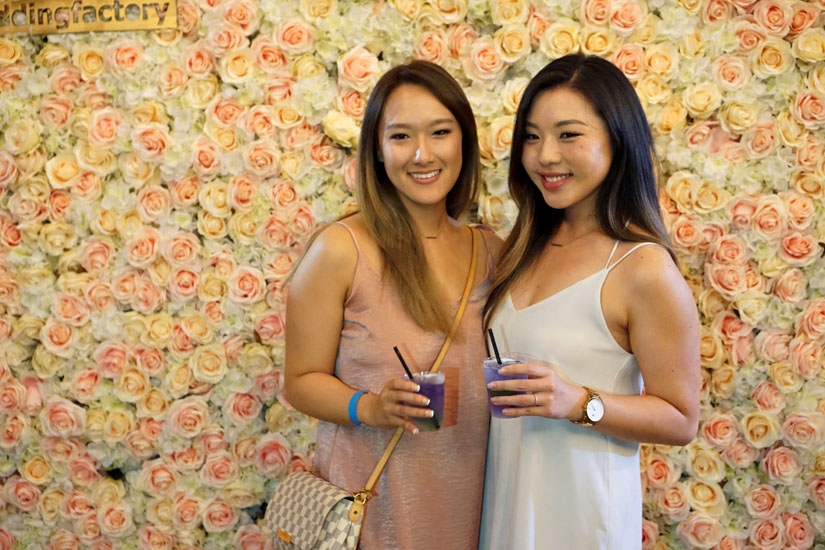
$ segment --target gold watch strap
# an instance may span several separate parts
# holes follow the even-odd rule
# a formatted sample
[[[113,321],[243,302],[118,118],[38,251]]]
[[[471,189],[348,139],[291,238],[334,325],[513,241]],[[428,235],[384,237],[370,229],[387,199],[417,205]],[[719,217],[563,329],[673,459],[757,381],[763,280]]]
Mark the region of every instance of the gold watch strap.
[[[600,399],[600,395],[594,390],[586,386],[582,386],[588,394],[582,406],[582,418],[579,420],[569,420],[575,424],[585,426],[592,426],[595,424],[589,420],[587,413],[587,407],[591,399],[596,398]]]

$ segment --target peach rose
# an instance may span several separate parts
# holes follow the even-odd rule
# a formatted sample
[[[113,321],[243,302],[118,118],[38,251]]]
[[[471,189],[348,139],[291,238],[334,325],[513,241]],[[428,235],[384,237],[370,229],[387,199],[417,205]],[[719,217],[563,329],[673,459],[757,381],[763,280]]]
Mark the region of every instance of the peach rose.
[[[745,53],[751,52],[760,46],[767,39],[767,34],[762,26],[758,24],[752,15],[741,15],[731,20],[731,26],[734,34],[738,41],[738,47],[740,52]]]
[[[207,454],[204,464],[199,473],[200,480],[208,487],[215,487],[219,488],[227,486],[240,476],[240,467],[235,459],[228,452],[222,451]]]
[[[815,212],[815,207],[814,202],[811,197],[791,190],[780,192],[779,195],[788,209],[789,215],[789,225],[795,229],[802,230],[806,229],[813,223]]]
[[[612,57],[613,64],[617,66],[631,82],[635,82],[639,80],[643,74],[645,69],[645,54],[644,50],[640,45],[632,43],[627,43],[619,47]]]
[[[792,40],[811,27],[817,22],[822,11],[822,7],[812,3],[802,2],[795,2],[790,6],[792,13],[787,34],[785,36],[787,40]]]
[[[264,343],[272,344],[277,342],[283,337],[285,326],[283,311],[269,310],[258,318],[255,324],[255,331]]]
[[[654,451],[648,458],[647,465],[645,469],[645,475],[649,486],[654,488],[661,489],[678,481],[681,475],[681,468],[666,456]]]
[[[744,438],[739,438],[729,447],[722,452],[722,458],[731,468],[746,468],[750,465],[755,462],[759,455],[759,451],[747,443]]]
[[[40,107],[40,119],[48,128],[57,129],[63,128],[66,124],[72,112],[73,106],[71,101],[63,97],[52,95],[43,96]]]
[[[165,125],[154,123],[149,123],[136,127],[133,131],[131,137],[135,151],[142,160],[150,162],[161,160],[171,145],[171,139],[168,133],[168,129]]]
[[[744,503],[749,515],[756,519],[772,519],[777,517],[782,509],[782,500],[781,496],[773,486],[766,484],[760,484],[751,487],[744,497]]]
[[[778,256],[788,264],[793,267],[805,267],[816,261],[821,256],[822,248],[814,236],[804,231],[794,230],[783,235],[780,241],[780,247],[778,251]]]
[[[143,56],[143,47],[138,41],[131,39],[120,39],[110,45],[105,54],[105,66],[116,76],[120,77],[125,76],[137,70],[142,62]]]
[[[256,462],[261,472],[265,475],[272,478],[276,478],[280,477],[286,468],[292,453],[289,443],[283,436],[277,433],[268,433],[260,438],[258,443],[256,457]]]
[[[798,304],[807,297],[807,281],[802,271],[796,268],[790,268],[783,271],[779,276],[774,279],[772,293],[784,302],[792,304]]]
[[[825,440],[825,415],[818,413],[801,412],[787,415],[782,427],[785,440],[791,445],[796,448],[814,450],[819,448]]]
[[[253,40],[250,47],[256,66],[266,73],[271,74],[287,69],[288,65],[288,60],[284,52],[268,37],[260,35]]]
[[[93,355],[93,359],[97,366],[98,370],[104,378],[115,379],[127,365],[129,352],[127,347],[123,342],[110,340],[99,343]]]
[[[816,129],[822,127],[825,123],[825,94],[811,90],[799,90],[791,106],[790,112],[797,121],[805,127],[809,129]]]
[[[287,54],[298,55],[312,51],[314,47],[314,29],[302,19],[297,17],[292,17],[281,21],[276,27],[273,36],[275,41]]]
[[[665,487],[659,492],[656,498],[656,503],[659,510],[663,514],[671,521],[676,522],[686,519],[690,511],[690,507],[685,494],[683,484],[676,482]]]
[[[288,102],[292,96],[292,87],[296,81],[295,77],[289,73],[279,71],[269,76],[264,86],[265,96],[267,105],[273,105]]]
[[[591,26],[605,26],[609,23],[613,9],[610,0],[584,0],[579,4],[577,12],[579,19]]]
[[[156,496],[170,496],[176,492],[179,480],[177,474],[160,458],[154,460],[143,462],[136,482],[137,486],[151,495]]]
[[[755,20],[765,31],[768,35],[772,36],[783,37],[788,33],[793,15],[793,11],[790,5],[776,0],[763,0],[756,3],[752,14]]]
[[[60,357],[68,357],[72,354],[74,345],[77,339],[77,332],[71,325],[59,321],[50,317],[40,330],[40,341],[46,350]]]
[[[816,532],[806,516],[801,512],[793,512],[785,511],[782,515],[782,521],[785,529],[785,533],[788,547],[801,550],[809,548],[813,545]]]
[[[92,114],[88,133],[89,141],[96,146],[106,148],[114,144],[119,135],[119,131],[124,121],[121,112],[114,108],[108,107],[103,109],[95,110]]]
[[[448,48],[447,44],[448,40],[446,32],[442,29],[427,29],[420,33],[417,40],[413,54],[414,58],[431,62],[439,65],[443,64],[448,54]]]
[[[818,476],[811,479],[808,483],[809,494],[814,504],[819,508],[825,508],[825,477]]]
[[[740,436],[736,419],[730,412],[716,412],[705,420],[700,427],[699,433],[701,437],[715,448],[720,450],[730,447]]]
[[[202,518],[203,526],[207,533],[220,533],[232,529],[239,519],[237,512],[233,506],[222,500],[218,499],[213,499],[205,504],[202,514]]]
[[[28,417],[23,412],[16,412],[8,415],[0,426],[0,448],[8,450],[14,449],[20,442],[22,438],[23,432],[29,425]]]
[[[214,56],[203,41],[199,41],[187,47],[184,51],[182,57],[183,69],[192,77],[198,79],[202,79],[214,72],[216,69],[217,64]]]
[[[242,85],[254,75],[254,61],[250,53],[245,49],[243,50],[228,52],[220,57],[218,64],[218,72],[223,82],[238,85]]]
[[[763,459],[761,465],[769,477],[771,481],[787,485],[791,484],[799,475],[802,471],[802,465],[800,464],[797,452],[787,447],[781,446],[770,449]]]
[[[97,483],[102,477],[98,469],[98,463],[93,457],[86,453],[69,460],[67,467],[69,478],[75,486],[86,487],[90,487]]]
[[[122,538],[134,530],[134,522],[131,507],[125,502],[120,502],[106,504],[97,510],[97,519],[102,533],[109,538]]]
[[[5,189],[16,181],[18,173],[18,168],[14,157],[6,151],[0,151],[0,190]]]
[[[44,435],[58,437],[66,437],[76,435],[82,435],[85,430],[86,410],[63,398],[56,396],[52,396],[47,401],[44,409],[41,411],[39,416],[42,430]]]
[[[138,539],[138,550],[172,550],[174,547],[174,540],[173,535],[165,533],[160,526],[152,524],[144,524],[139,527],[137,535]]]
[[[58,321],[66,323],[76,327],[84,325],[89,319],[89,309],[87,305],[77,297],[60,294],[53,300],[51,307],[52,312]]]
[[[49,82],[52,90],[59,95],[66,96],[81,86],[82,82],[82,74],[77,68],[71,65],[60,65],[53,69],[49,78]]]
[[[182,66],[177,63],[169,62],[160,67],[157,78],[159,90],[163,98],[177,98],[183,93],[189,81],[190,77]]]
[[[177,493],[174,499],[172,518],[175,526],[179,529],[192,529],[197,527],[201,520],[201,514],[203,506],[203,501],[199,498],[182,493]]]
[[[236,532],[233,541],[237,550],[268,550],[271,544],[268,538],[256,524],[247,524],[239,528]]]
[[[820,344],[808,340],[803,337],[801,338],[796,338],[791,342],[790,349],[790,359],[796,373],[803,378],[810,381],[817,377],[822,370],[822,349]]]
[[[709,514],[701,512],[692,512],[685,521],[681,522],[676,528],[676,532],[681,539],[687,544],[697,548],[710,548],[719,543],[724,534],[724,528],[716,518]]]
[[[191,438],[200,434],[211,420],[207,404],[203,398],[199,396],[190,396],[183,399],[179,400],[173,402],[169,409],[167,420],[164,426],[166,430],[171,434],[178,437]]]
[[[204,40],[204,44],[208,51],[218,58],[221,58],[232,52],[244,49],[249,45],[249,41],[242,29],[235,25],[225,22],[219,22],[210,26],[206,33]]]
[[[87,404],[97,397],[97,387],[98,389],[101,376],[95,369],[87,368],[76,373],[72,379],[70,389],[70,395],[77,401]]]
[[[195,176],[189,176],[174,182],[170,182],[168,186],[172,203],[176,207],[183,207],[197,205],[201,181]]]
[[[143,226],[134,235],[126,245],[126,253],[129,264],[137,268],[146,268],[157,259],[161,238],[161,233],[155,228],[151,226]]]
[[[204,180],[210,180],[214,178],[221,169],[221,154],[219,150],[218,145],[211,140],[201,137],[192,145],[192,167],[195,173]]]
[[[225,400],[223,407],[223,412],[231,421],[237,425],[246,425],[260,415],[262,404],[254,395],[247,393],[230,393]]]
[[[785,547],[785,537],[784,526],[781,520],[776,517],[771,519],[758,519],[751,522],[748,527],[749,537],[752,542],[760,549],[773,550],[779,550]]]
[[[475,42],[479,35],[475,28],[464,22],[459,22],[448,26],[447,33],[448,45],[450,56],[455,59],[460,59],[468,52],[471,45]]]

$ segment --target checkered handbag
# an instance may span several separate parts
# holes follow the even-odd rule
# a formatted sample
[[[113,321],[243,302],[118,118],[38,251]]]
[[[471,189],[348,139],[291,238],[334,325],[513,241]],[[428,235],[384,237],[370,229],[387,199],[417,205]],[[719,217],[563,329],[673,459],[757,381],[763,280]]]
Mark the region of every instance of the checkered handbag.
[[[302,471],[292,473],[279,483],[268,505],[264,519],[264,528],[273,534],[273,549],[278,550],[354,550],[358,542],[361,525],[361,512],[365,500],[334,485],[311,473]]]
[[[263,522],[263,530],[272,536],[274,550],[355,550],[358,544],[364,510],[367,502],[372,496],[372,491],[404,431],[399,427],[393,435],[363,489],[355,493],[349,492],[309,472],[293,472],[279,483],[268,505]],[[472,290],[477,263],[477,242],[476,229],[471,229],[472,251],[469,271],[462,296],[451,327],[440,350],[433,363],[430,372],[437,372],[443,360],[460,323]]]

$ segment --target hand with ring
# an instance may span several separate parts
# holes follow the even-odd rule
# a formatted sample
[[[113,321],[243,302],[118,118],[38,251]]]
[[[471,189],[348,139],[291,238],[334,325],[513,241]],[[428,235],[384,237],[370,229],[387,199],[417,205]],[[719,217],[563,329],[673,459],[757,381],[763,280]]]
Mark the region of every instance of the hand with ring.
[[[526,374],[528,379],[512,379],[495,381],[488,384],[490,390],[517,392],[513,395],[497,396],[491,398],[491,403],[504,406],[503,413],[505,417],[536,416],[560,419],[574,417],[578,411],[577,405],[582,393],[581,386],[566,380],[551,365],[534,362],[522,364],[513,364],[502,367],[499,372],[504,376]]]

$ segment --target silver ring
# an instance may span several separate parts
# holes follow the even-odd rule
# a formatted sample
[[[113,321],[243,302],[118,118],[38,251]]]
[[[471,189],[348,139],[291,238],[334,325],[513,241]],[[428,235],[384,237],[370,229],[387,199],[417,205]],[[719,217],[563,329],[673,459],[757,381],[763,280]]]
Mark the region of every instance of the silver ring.
[[[534,395],[535,402],[534,406],[539,406],[538,397],[537,393],[532,394]]]

